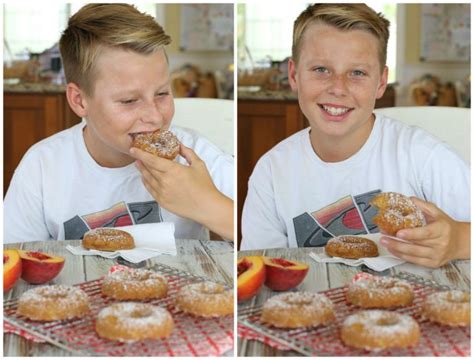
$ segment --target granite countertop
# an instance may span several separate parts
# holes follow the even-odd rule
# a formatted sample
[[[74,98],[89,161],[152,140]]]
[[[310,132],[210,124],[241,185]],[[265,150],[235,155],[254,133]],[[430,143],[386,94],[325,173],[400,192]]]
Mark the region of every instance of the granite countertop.
[[[35,83],[29,82],[9,83],[4,80],[4,92],[17,93],[64,93],[65,91],[66,85],[64,84],[40,83],[42,82]]]
[[[293,92],[289,89],[279,90],[274,90],[256,89],[251,91],[244,89],[238,88],[238,100],[262,100],[291,101],[297,101],[297,94]]]

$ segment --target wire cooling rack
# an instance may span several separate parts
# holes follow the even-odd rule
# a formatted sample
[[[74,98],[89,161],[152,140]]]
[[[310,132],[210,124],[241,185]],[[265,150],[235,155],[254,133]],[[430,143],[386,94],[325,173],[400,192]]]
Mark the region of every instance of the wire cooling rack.
[[[118,301],[101,295],[101,279],[87,282],[76,285],[86,292],[90,297],[91,310],[88,315],[79,319],[49,322],[35,322],[16,315],[17,299],[8,300],[4,301],[4,319],[16,326],[32,334],[57,346],[78,355],[107,356],[217,356],[233,347],[233,316],[229,316],[214,318],[202,318],[189,315],[174,307],[174,301],[176,293],[183,285],[203,281],[207,279],[164,265],[158,264],[149,269],[167,277],[169,289],[167,298],[144,301],[147,303],[167,308],[171,313],[175,323],[175,327],[170,337],[163,340],[148,340],[129,343],[109,340],[98,337],[95,331],[95,319],[98,313],[102,308]]]
[[[389,349],[377,352],[357,349],[345,346],[340,339],[339,332],[340,326],[346,317],[361,309],[346,302],[345,294],[347,286],[320,292],[330,298],[335,306],[336,321],[329,326],[303,329],[280,329],[268,326],[260,321],[262,307],[247,307],[239,308],[238,322],[243,325],[272,340],[286,347],[308,356],[446,356],[470,356],[470,327],[452,327],[437,325],[421,318],[420,313],[422,300],[429,294],[440,290],[450,290],[449,287],[440,285],[432,281],[407,273],[400,273],[393,276],[407,281],[412,284],[415,295],[414,303],[410,306],[393,310],[395,311],[413,316],[420,325],[421,335],[419,344],[414,347],[403,349]]]

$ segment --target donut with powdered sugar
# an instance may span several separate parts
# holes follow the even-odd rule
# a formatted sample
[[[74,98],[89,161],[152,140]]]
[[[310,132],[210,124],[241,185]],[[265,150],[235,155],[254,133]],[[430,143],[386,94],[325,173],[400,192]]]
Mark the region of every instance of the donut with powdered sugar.
[[[147,132],[139,133],[135,134],[133,138],[132,147],[135,147],[152,154],[166,159],[173,160],[179,153],[180,142],[174,134],[171,131],[159,129],[152,132]]]
[[[470,293],[465,291],[455,290],[439,292],[428,295],[422,305],[422,316],[429,320],[444,325],[453,326],[470,326],[470,321],[471,317],[470,312]]]
[[[368,257],[376,257],[379,255],[377,245],[372,240],[365,238],[356,236],[344,235],[335,237],[329,240],[325,247],[326,254],[329,256],[345,258],[352,259],[356,259]]]
[[[125,231],[113,228],[97,228],[88,231],[84,235],[82,242],[82,246],[86,249],[93,249],[103,251],[115,251],[120,250],[131,249],[135,248],[134,240],[131,234]]]

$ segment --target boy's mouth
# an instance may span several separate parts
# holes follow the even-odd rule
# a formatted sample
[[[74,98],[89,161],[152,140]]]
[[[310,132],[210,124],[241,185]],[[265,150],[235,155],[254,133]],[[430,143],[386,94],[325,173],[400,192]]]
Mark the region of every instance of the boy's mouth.
[[[355,108],[345,107],[345,106],[322,104],[318,104],[321,109],[326,113],[332,117],[342,118],[354,109]]]

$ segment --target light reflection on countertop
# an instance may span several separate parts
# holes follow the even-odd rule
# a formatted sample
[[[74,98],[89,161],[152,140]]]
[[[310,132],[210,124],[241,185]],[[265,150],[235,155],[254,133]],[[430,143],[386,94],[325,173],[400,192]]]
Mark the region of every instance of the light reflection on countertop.
[[[238,90],[238,96],[237,94],[239,100],[273,100],[286,101],[284,100],[293,101],[297,101],[297,94],[292,91],[291,89],[273,90],[257,89],[255,86],[252,90],[245,89],[248,87],[239,87]]]
[[[64,93],[66,88],[66,84],[57,84],[41,82],[20,82],[16,83],[14,82],[4,81],[4,93],[8,92],[9,93]]]

